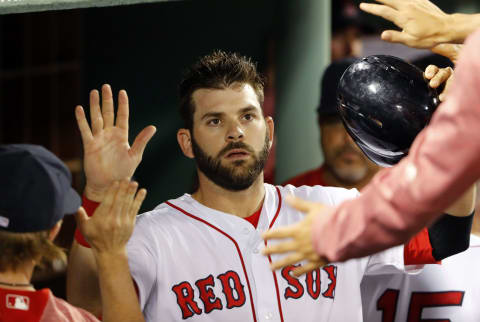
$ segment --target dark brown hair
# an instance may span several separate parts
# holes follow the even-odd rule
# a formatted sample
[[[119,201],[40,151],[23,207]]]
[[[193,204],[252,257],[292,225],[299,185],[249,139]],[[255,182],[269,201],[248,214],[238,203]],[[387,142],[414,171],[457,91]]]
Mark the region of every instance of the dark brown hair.
[[[188,69],[186,71],[179,87],[180,105],[180,113],[186,129],[193,130],[193,116],[195,109],[192,99],[193,92],[198,89],[224,89],[236,84],[248,84],[252,86],[262,107],[264,99],[264,87],[265,81],[263,76],[257,71],[256,64],[251,61],[251,59],[236,53],[228,53],[220,50],[216,50],[212,53],[202,57]]]

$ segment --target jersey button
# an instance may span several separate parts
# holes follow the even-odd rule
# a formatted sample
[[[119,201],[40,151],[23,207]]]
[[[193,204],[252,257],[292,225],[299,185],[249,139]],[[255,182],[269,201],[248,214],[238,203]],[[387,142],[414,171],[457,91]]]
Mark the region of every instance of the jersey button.
[[[267,320],[271,320],[273,317],[273,313],[271,312],[269,312],[265,314],[265,319]]]
[[[248,233],[249,235],[250,230],[246,227],[244,227],[243,230],[243,234],[247,235]]]
[[[253,251],[254,254],[258,254],[259,253],[259,249],[258,248],[254,248]]]

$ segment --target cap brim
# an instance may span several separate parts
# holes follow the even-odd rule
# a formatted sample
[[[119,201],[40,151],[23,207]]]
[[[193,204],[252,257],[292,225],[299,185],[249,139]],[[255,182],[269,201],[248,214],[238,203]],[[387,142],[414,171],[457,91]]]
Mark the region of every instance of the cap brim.
[[[78,210],[82,203],[81,199],[79,195],[73,188],[69,187],[69,189],[65,196],[64,206],[63,213],[64,215],[75,214]]]

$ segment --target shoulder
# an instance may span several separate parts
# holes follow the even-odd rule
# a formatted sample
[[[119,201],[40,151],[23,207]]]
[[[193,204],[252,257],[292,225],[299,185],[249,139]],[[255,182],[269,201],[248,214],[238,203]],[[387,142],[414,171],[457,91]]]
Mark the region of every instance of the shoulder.
[[[291,178],[282,185],[286,185],[290,184],[297,187],[299,186],[306,185],[324,185],[323,178],[323,167],[318,167],[320,168],[313,169],[302,173],[295,176],[295,177]]]
[[[288,185],[283,187],[278,185],[277,187],[282,195],[287,195],[289,194],[306,200],[324,203],[328,205],[335,205],[344,201],[345,200],[352,199],[358,196],[359,194],[358,190],[354,189],[348,189],[335,187],[313,186],[306,186],[296,187],[292,185]]]

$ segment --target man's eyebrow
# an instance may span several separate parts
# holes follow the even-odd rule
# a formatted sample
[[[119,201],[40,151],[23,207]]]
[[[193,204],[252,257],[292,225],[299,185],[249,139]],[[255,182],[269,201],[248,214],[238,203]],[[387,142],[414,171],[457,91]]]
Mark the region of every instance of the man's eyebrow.
[[[242,108],[239,112],[239,114],[243,114],[248,112],[257,111],[257,107],[256,107],[252,105],[248,106],[244,108]]]
[[[201,120],[205,120],[204,119],[212,117],[219,118],[225,113],[222,112],[207,112],[209,113],[205,113],[201,118]]]
[[[219,118],[224,115],[224,112],[207,112],[209,113],[205,113],[201,118],[201,120],[212,117],[213,118]],[[252,105],[250,105],[239,110],[238,114],[243,114],[249,112],[255,111],[255,113],[258,109],[258,108]]]

